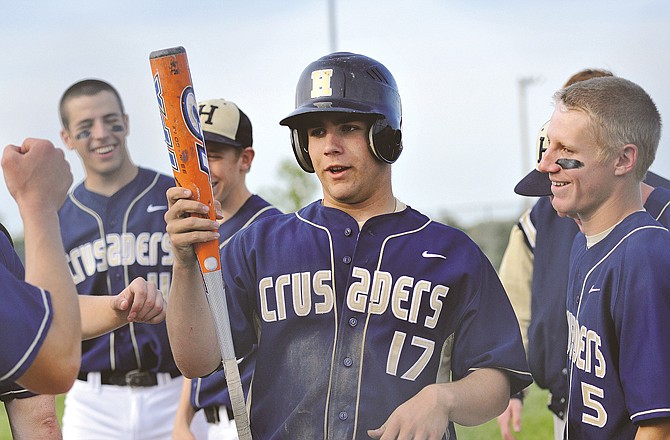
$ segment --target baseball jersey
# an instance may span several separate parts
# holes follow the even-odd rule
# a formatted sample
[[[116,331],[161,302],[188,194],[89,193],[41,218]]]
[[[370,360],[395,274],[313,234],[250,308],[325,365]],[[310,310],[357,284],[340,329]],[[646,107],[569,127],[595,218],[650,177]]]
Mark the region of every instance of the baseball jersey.
[[[662,187],[656,187],[651,193],[645,202],[644,207],[650,215],[660,223],[666,227],[670,227],[670,189]]]
[[[479,248],[462,231],[437,223],[412,208],[368,219],[360,230],[357,221],[342,211],[324,206],[318,200],[296,213],[261,219],[234,236],[222,251],[222,274],[226,285],[236,352],[240,357],[258,344],[256,365],[250,399],[251,430],[255,437],[266,439],[368,438],[366,430],[380,427],[398,406],[429,384],[457,380],[480,368],[498,368],[507,372],[514,393],[531,384],[515,315],[494,269]],[[447,427],[451,438],[456,438],[452,423]]]
[[[571,253],[567,311],[570,339],[568,350],[568,366],[570,370],[570,396],[568,410],[568,439],[634,439],[636,431],[636,424],[645,420],[670,417],[670,376],[667,369],[670,364],[670,264],[670,233],[645,211],[630,214],[603,239],[587,249],[585,237],[580,233],[576,238]]]
[[[0,233],[0,281],[2,287],[0,314],[0,334],[2,338],[2,346],[0,350],[0,400],[4,401],[16,397],[15,393],[23,389],[13,382],[23,375],[32,364],[47,335],[52,322],[53,314],[51,299],[49,293],[24,281],[24,268],[18,256],[14,251],[8,236]]]
[[[220,225],[219,232],[220,248],[223,248],[234,234],[245,228],[253,222],[259,219],[282,213],[266,201],[257,195],[252,195],[232,217]],[[230,398],[223,370],[219,370],[205,378],[198,378],[191,381],[191,404],[196,410],[211,406],[225,406],[232,409]],[[240,375],[245,395],[247,394],[252,378],[256,360],[255,349],[239,362]]]
[[[136,277],[142,277],[155,283],[165,296],[169,293],[173,256],[169,237],[165,230],[164,215],[167,209],[166,189],[174,186],[174,179],[153,171],[139,168],[138,175],[127,185],[109,197],[89,191],[82,182],[71,191],[59,213],[63,240],[69,266],[79,295],[117,295]],[[158,324],[131,323],[109,333],[82,343],[82,372],[118,370],[124,372],[139,369],[144,371],[178,373],[170,350],[165,322]]]

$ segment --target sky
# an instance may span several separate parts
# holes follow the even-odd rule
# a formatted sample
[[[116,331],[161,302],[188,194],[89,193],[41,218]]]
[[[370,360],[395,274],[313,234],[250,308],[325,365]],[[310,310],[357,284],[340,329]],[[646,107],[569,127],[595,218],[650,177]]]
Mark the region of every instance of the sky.
[[[288,129],[277,123],[294,109],[295,85],[304,67],[334,49],[364,54],[383,63],[394,75],[402,97],[404,151],[393,167],[394,194],[401,200],[431,216],[448,215],[464,224],[493,219],[515,219],[531,201],[513,193],[514,184],[533,167],[534,141],[538,129],[552,114],[551,96],[574,73],[585,68],[605,68],[642,86],[653,98],[664,120],[670,120],[670,31],[670,3],[665,0],[611,1],[576,1],[335,0],[335,33],[329,29],[329,0],[260,0],[234,1],[117,0],[113,2],[78,0],[12,2],[1,0],[0,35],[3,51],[0,73],[0,146],[19,144],[27,137],[47,138],[62,148],[57,108],[61,94],[69,85],[83,78],[102,78],[118,88],[130,119],[129,150],[135,164],[171,173],[152,82],[148,55],[153,51],[182,45],[187,51],[196,99],[225,98],[238,104],[253,121],[256,157],[247,181],[251,191],[269,195],[277,184],[279,162],[293,158]],[[23,234],[17,207],[4,186],[0,184],[0,219],[13,234]],[[670,133],[665,129],[652,171],[670,177]],[[76,183],[85,177],[77,155],[66,151]],[[522,101],[519,81],[530,78]],[[528,114],[523,131],[522,108]]]

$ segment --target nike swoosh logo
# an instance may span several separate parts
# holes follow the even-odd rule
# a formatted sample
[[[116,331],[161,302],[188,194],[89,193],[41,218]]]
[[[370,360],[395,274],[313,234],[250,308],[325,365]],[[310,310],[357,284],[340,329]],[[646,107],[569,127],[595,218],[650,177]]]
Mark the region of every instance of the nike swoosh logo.
[[[156,205],[150,204],[147,208],[147,213],[150,213],[165,210],[167,209],[167,206],[163,205]]]
[[[428,251],[424,251],[423,250],[422,257],[427,258],[441,258],[446,260],[446,256],[445,256],[438,254],[429,253]]]
[[[589,293],[598,292],[602,289],[599,288],[595,288],[595,286],[592,286],[589,291]]]

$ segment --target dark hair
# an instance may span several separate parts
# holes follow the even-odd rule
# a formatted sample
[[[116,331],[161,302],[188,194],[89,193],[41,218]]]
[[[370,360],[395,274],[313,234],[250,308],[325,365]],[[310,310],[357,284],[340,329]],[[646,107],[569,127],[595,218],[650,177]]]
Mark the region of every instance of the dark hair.
[[[65,105],[69,99],[81,96],[92,96],[104,91],[109,91],[115,95],[119,104],[122,114],[125,114],[124,107],[120,96],[116,89],[110,84],[104,81],[96,79],[84,79],[73,84],[64,92],[60,100],[59,107],[59,114],[63,128],[67,129],[69,121],[67,113],[65,109]]]

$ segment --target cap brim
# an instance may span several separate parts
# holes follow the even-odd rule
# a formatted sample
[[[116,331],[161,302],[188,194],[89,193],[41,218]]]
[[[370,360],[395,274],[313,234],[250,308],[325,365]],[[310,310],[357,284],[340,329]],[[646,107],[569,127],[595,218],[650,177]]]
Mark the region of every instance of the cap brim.
[[[210,132],[206,131],[203,131],[204,138],[206,142],[213,142],[232,146],[240,148],[245,148],[241,143],[231,139],[225,136]]]
[[[552,195],[551,184],[548,173],[543,173],[535,169],[534,169],[520,181],[517,184],[514,189],[514,192],[520,195],[525,196],[539,197]]]

